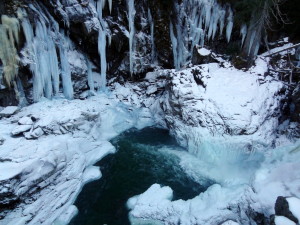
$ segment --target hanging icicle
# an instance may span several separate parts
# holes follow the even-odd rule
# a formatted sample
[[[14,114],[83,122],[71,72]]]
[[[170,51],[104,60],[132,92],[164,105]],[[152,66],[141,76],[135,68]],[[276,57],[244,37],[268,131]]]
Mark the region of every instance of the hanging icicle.
[[[241,44],[241,48],[243,46],[247,33],[247,26],[248,25],[244,24],[241,26],[240,33],[240,34],[242,37]]]
[[[175,68],[178,69],[187,64],[191,57],[195,46],[199,45],[203,47],[205,40],[214,40],[218,35],[221,36],[226,25],[226,38],[229,43],[233,26],[233,13],[230,7],[223,7],[214,0],[184,0],[176,6],[175,5],[176,15],[178,15],[176,23],[176,32],[174,32],[174,28],[172,22],[170,25],[170,35],[173,48],[174,64]],[[224,16],[227,14],[227,18]]]
[[[128,16],[129,30],[129,55],[130,67],[130,71],[131,75],[133,75],[134,69],[134,51],[135,53],[134,40],[135,30],[134,23],[135,15],[136,13],[134,5],[134,0],[127,0],[128,9],[127,18]]]
[[[107,0],[98,0],[96,7],[100,24],[98,39],[98,52],[100,56],[101,76],[101,81],[100,86],[103,91],[106,87],[107,79],[106,81],[107,69],[106,50],[106,44],[107,46],[106,39],[107,34],[106,29],[106,23],[104,19],[103,18],[103,10],[105,6],[105,1]]]
[[[151,40],[151,62],[153,63],[155,62],[156,54],[155,46],[154,33],[154,23],[151,13],[150,9],[148,9],[148,18],[150,26]]]

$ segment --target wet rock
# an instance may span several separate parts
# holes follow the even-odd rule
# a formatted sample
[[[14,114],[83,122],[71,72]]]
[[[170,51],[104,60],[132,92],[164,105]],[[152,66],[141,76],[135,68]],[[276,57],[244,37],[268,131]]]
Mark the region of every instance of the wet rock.
[[[206,48],[194,47],[192,57],[192,64],[197,65],[203,64],[206,63],[215,62],[215,61],[212,57],[212,52]]]
[[[275,214],[278,216],[283,216],[296,223],[298,223],[299,222],[295,215],[291,212],[289,207],[289,203],[286,197],[279,196],[276,201],[275,206]]]

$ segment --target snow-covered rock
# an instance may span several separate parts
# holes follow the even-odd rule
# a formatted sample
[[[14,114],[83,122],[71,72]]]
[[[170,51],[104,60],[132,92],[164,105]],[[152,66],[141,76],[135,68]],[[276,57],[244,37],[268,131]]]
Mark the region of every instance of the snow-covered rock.
[[[32,127],[32,125],[21,125],[17,126],[12,132],[12,135],[16,136],[17,135],[22,134],[22,133],[27,131],[31,129]]]
[[[229,219],[234,220],[241,220],[235,213],[237,209],[237,203],[243,199],[241,199],[244,193],[247,188],[241,186],[233,191],[232,189],[223,187],[217,184],[210,187],[207,191],[192,199],[185,201],[181,200],[171,201],[172,191],[169,187],[161,187],[156,184],[151,186],[148,190],[139,196],[136,196],[130,199],[127,203],[131,210],[129,215],[131,219],[136,221],[139,217],[141,220],[145,219],[161,221],[165,224],[206,224],[217,225]],[[244,210],[241,207],[240,210]]]
[[[43,132],[42,128],[39,127],[31,131],[24,134],[25,138],[28,139],[36,139],[40,137],[44,134],[44,130]]]
[[[28,116],[21,118],[18,122],[19,125],[32,125],[33,123],[32,118]]]
[[[0,116],[4,117],[8,117],[16,113],[19,109],[19,107],[15,106],[9,106],[5,107],[0,113]]]
[[[256,67],[247,72],[241,71],[229,66],[223,67],[216,63],[211,63],[176,72],[171,72],[169,81],[167,85],[164,100],[161,101],[167,124],[173,134],[182,146],[188,147],[189,151],[199,154],[204,154],[198,151],[204,149],[203,151],[213,151],[213,147],[231,148],[240,149],[261,149],[271,145],[276,137],[275,131],[278,125],[278,119],[280,104],[280,100],[284,97],[279,94],[283,87],[282,83],[272,79],[271,77],[264,78],[264,83],[260,83],[260,72]],[[208,142],[211,147],[207,149]]]

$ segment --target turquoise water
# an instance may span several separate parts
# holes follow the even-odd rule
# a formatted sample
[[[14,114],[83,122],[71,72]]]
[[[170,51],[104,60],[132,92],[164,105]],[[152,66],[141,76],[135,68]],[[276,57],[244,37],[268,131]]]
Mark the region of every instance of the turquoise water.
[[[148,189],[152,184],[157,183],[166,186],[170,186],[174,191],[174,199],[189,199],[194,197],[208,188],[212,183],[208,181],[202,185],[195,182],[185,174],[178,164],[179,160],[175,155],[165,153],[159,150],[163,147],[178,149],[176,142],[168,133],[168,131],[156,128],[146,128],[142,130],[131,129],[111,141],[116,148],[118,153],[108,156],[95,165],[101,167],[102,178],[86,185],[78,197],[75,203],[79,210],[79,214],[71,221],[70,225],[100,225],[104,224],[111,225],[124,225],[129,224],[128,215],[128,211],[125,205],[128,199],[133,196],[142,193]]]

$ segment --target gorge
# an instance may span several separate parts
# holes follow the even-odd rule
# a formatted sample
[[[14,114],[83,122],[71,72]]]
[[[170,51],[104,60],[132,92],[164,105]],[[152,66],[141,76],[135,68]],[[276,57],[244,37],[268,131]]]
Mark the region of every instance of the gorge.
[[[295,14],[300,4],[273,0],[254,1],[208,0],[117,0],[28,0],[5,0],[0,3],[1,22],[0,32],[0,224],[56,224],[225,224],[298,224],[300,220],[299,129],[299,77],[300,70],[299,23]],[[283,21],[281,12],[291,19],[289,24]]]

